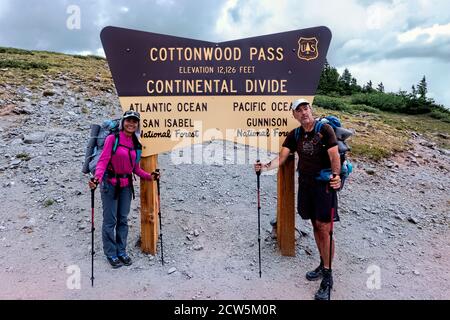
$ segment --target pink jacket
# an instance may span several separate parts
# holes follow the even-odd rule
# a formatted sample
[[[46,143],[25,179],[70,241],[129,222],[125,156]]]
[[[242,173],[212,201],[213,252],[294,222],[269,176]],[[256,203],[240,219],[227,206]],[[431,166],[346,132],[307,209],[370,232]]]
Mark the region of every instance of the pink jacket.
[[[132,137],[127,135],[122,131],[120,131],[119,138],[119,145],[114,155],[112,155],[112,149],[115,142],[115,135],[109,135],[105,140],[104,147],[98,161],[95,172],[95,176],[101,184],[105,172],[107,169],[109,163],[111,162],[112,166],[117,174],[129,174],[133,173],[146,180],[152,180],[152,175],[140,168],[140,165],[135,163],[136,157],[136,151],[131,151],[131,161],[130,163],[129,150],[130,149],[120,146],[121,144],[130,148],[134,148]],[[120,187],[125,187],[129,185],[128,178],[120,178]],[[113,185],[117,184],[116,178],[109,178],[108,181]]]

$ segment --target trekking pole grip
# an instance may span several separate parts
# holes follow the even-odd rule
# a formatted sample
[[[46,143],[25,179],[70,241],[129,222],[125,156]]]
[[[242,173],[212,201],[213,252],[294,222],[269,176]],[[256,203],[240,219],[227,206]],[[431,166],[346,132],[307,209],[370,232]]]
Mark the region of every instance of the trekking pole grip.
[[[94,208],[94,200],[95,190],[96,188],[92,189],[91,190],[91,208]],[[90,178],[91,182],[95,183],[95,178],[93,177]]]
[[[155,169],[155,170],[156,171],[152,172],[152,176],[154,180],[158,183],[159,183],[160,175],[160,171],[159,169]]]
[[[261,167],[260,169],[256,171],[257,176],[260,176],[261,172]],[[257,164],[261,164],[260,160],[259,159],[257,160],[256,161]]]

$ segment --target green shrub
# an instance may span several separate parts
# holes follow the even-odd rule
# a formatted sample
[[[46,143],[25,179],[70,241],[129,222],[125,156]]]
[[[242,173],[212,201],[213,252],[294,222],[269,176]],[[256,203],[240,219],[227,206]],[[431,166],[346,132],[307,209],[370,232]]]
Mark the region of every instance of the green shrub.
[[[79,59],[86,60],[89,58],[85,55],[72,55],[72,57]]]
[[[48,199],[44,202],[43,206],[44,204],[44,207],[48,207],[54,204],[56,202],[52,199]]]
[[[32,62],[16,60],[6,59],[4,60],[0,60],[0,68],[16,68],[25,70],[34,69],[39,69],[46,70],[50,67],[47,63],[39,62]]]
[[[408,99],[406,103],[406,108],[405,113],[410,114],[423,114],[428,113],[432,111],[432,103],[423,98],[411,98],[413,99]]]
[[[380,113],[380,110],[376,108],[369,106],[368,106],[364,104],[358,104],[354,105],[350,105],[353,110],[355,111],[359,111],[373,113]]]
[[[429,115],[431,117],[435,119],[437,119],[445,122],[450,123],[450,112],[440,111],[442,110],[437,109],[433,109]]]
[[[105,58],[99,56],[91,55],[72,55],[72,57],[84,60],[92,59],[93,60],[105,60]]]
[[[31,159],[30,155],[27,153],[20,153],[16,155],[17,160],[18,159],[21,159],[25,161],[27,161]]]
[[[395,112],[400,113],[406,111],[406,103],[405,99],[397,95],[390,93],[380,93],[376,93],[356,94],[351,97],[351,104],[364,105],[384,111]]]
[[[361,144],[357,143],[352,143],[351,146],[351,155],[356,156],[358,156],[366,158],[377,161],[381,160],[381,159],[389,157],[391,154],[387,149],[382,146],[378,145]]]
[[[34,55],[34,53],[32,51],[20,49],[12,48],[0,47],[0,53],[14,54],[29,55]]]
[[[340,111],[351,111],[351,107],[350,107],[342,101],[342,99],[319,95],[315,97],[314,101],[314,105],[316,105],[319,107],[326,109]]]
[[[101,61],[106,60],[106,59],[100,56],[92,55],[88,55],[89,58],[95,60],[99,60]]]

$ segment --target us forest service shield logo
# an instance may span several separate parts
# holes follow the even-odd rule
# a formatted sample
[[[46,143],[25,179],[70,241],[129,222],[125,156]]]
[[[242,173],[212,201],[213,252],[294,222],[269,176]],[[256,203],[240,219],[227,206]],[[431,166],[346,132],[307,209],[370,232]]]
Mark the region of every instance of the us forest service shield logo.
[[[301,37],[298,41],[298,55],[299,59],[305,60],[309,61],[318,58],[318,41],[316,37],[309,38],[305,38]]]

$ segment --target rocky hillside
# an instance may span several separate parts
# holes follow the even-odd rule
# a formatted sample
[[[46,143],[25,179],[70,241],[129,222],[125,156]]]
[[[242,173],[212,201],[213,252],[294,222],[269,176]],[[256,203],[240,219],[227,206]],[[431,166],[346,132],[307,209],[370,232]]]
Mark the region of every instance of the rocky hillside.
[[[0,48],[0,202],[4,208],[0,213],[0,299],[90,298],[167,299],[312,299],[319,283],[308,283],[304,277],[305,272],[316,265],[318,258],[310,223],[297,218],[296,257],[280,257],[269,223],[276,211],[276,171],[262,175],[262,261],[263,277],[258,276],[257,214],[256,207],[256,180],[251,164],[257,156],[254,149],[218,141],[158,156],[162,175],[162,205],[165,266],[155,257],[142,254],[135,244],[139,237],[139,202],[134,200],[130,217],[129,252],[134,261],[133,266],[112,270],[103,257],[101,239],[101,202],[96,192],[95,287],[90,288],[90,193],[87,187],[87,177],[80,173],[90,124],[121,115],[121,111],[106,61],[96,57],[82,57]],[[428,118],[362,112],[339,115],[348,127],[357,130],[351,142],[353,149],[352,159],[356,168],[340,197],[341,222],[336,226],[336,282],[333,297],[337,299],[450,299],[450,293],[450,200],[448,193],[450,182],[449,124]],[[182,164],[182,154],[194,150],[211,159],[208,165]],[[68,289],[67,282],[72,265],[81,269],[81,289]],[[249,164],[241,165],[224,163],[224,156],[238,152],[246,155]],[[374,270],[379,270],[381,283],[378,289],[366,283]],[[263,161],[275,156],[264,154]],[[318,113],[329,113],[321,108]]]

